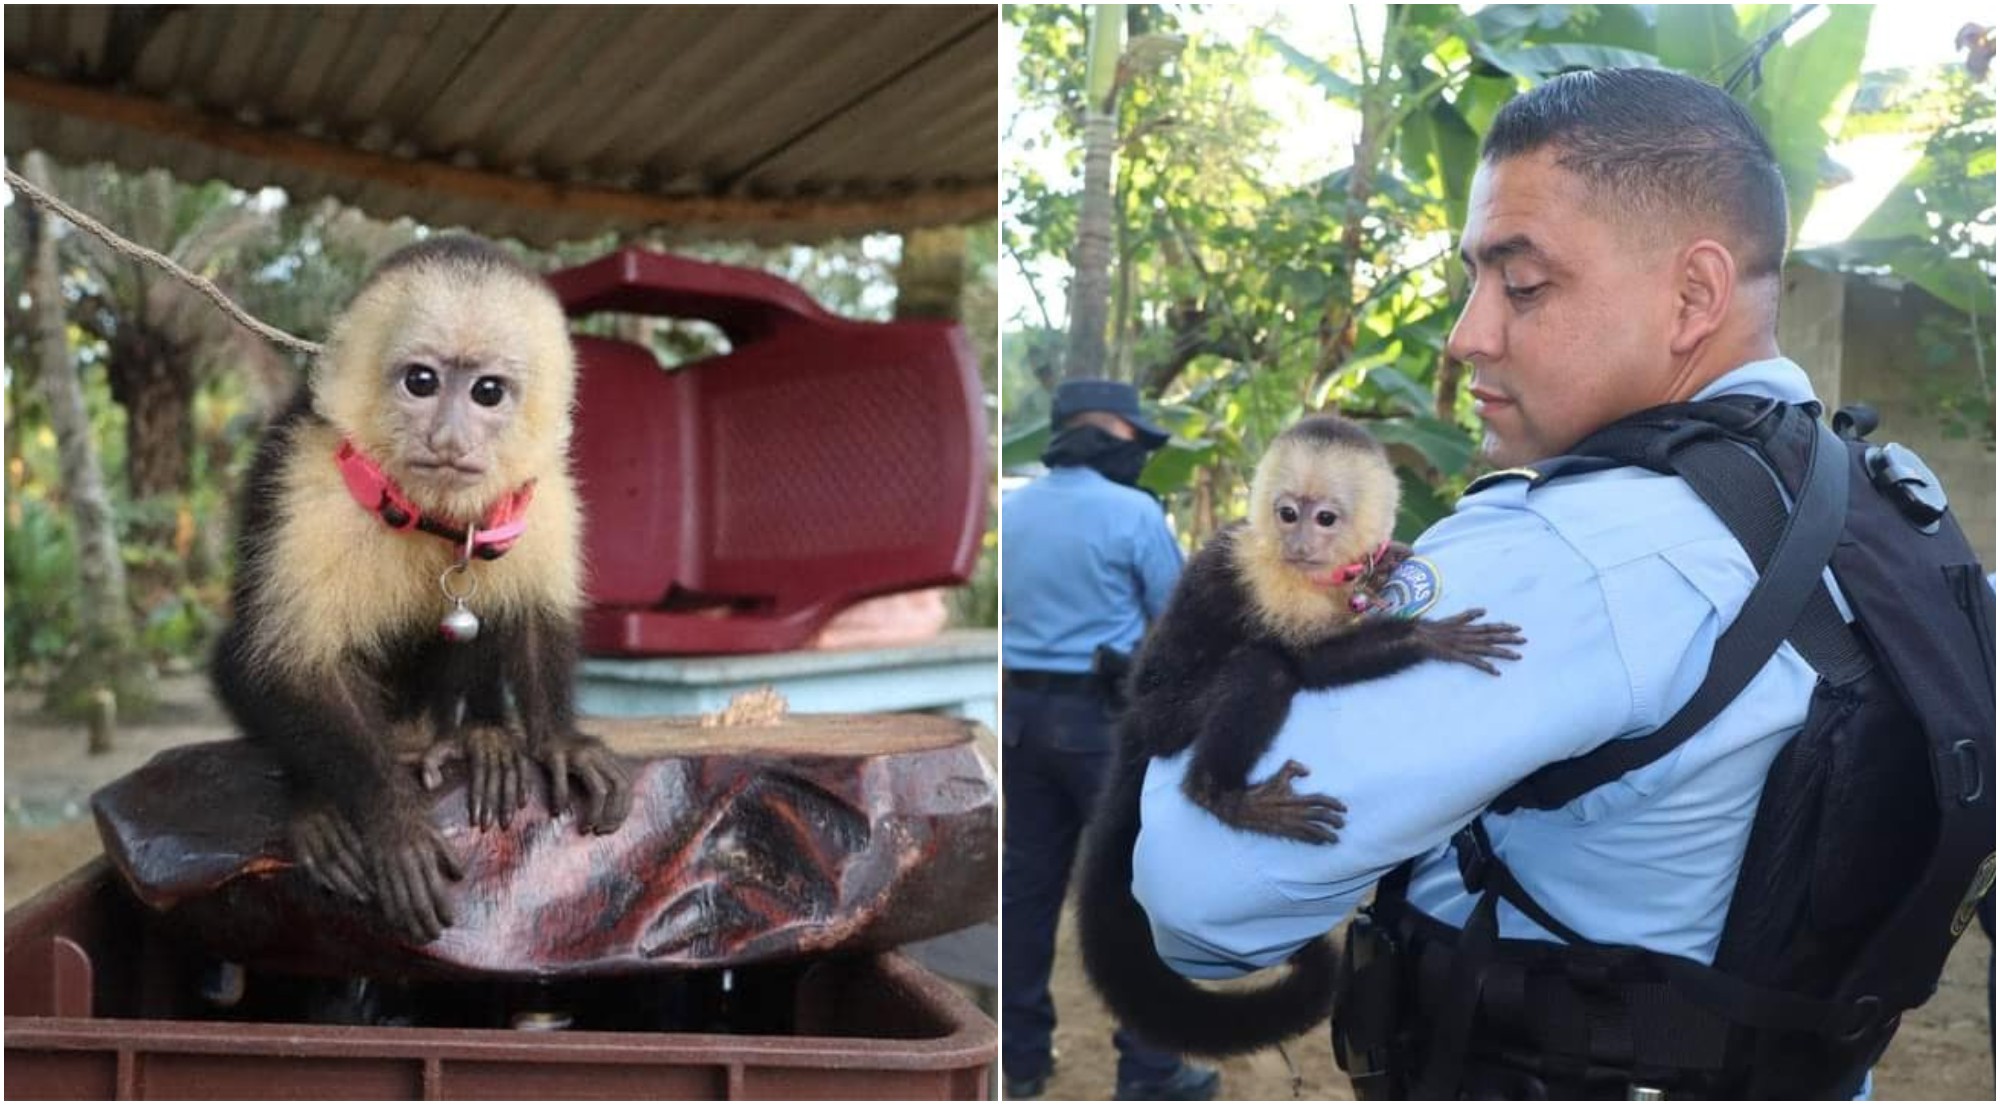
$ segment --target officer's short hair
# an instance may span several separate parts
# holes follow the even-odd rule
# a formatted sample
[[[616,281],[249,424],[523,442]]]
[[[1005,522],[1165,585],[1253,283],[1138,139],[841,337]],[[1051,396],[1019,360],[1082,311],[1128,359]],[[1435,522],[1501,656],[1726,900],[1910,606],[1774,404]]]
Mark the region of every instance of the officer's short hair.
[[[1580,176],[1596,194],[1615,205],[1622,219],[1720,217],[1738,234],[1737,261],[1745,277],[1775,275],[1781,269],[1789,236],[1786,185],[1770,144],[1745,109],[1720,89],[1689,76],[1655,69],[1601,69],[1560,75],[1507,103],[1497,115],[1482,147],[1482,159],[1492,164],[1553,147],[1558,165]]]

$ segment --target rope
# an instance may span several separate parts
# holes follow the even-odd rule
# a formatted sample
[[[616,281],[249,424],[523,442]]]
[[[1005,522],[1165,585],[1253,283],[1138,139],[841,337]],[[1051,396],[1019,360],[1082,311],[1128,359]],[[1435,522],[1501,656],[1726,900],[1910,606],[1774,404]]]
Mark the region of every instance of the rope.
[[[231,300],[211,281],[188,271],[163,254],[128,241],[92,218],[26,180],[11,168],[6,168],[4,176],[9,186],[36,204],[100,239],[118,253],[153,266],[184,282],[207,297],[235,321],[274,344],[311,356],[316,356],[323,350],[320,344],[301,339],[255,318]]]

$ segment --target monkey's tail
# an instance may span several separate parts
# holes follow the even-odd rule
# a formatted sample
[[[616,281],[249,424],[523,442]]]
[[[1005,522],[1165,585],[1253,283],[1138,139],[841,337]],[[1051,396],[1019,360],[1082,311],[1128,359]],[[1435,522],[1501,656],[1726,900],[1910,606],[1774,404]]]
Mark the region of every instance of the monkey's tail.
[[[1145,757],[1122,752],[1084,837],[1078,892],[1079,934],[1087,975],[1117,1020],[1151,1045],[1181,1053],[1217,1057],[1257,1051],[1308,1031],[1333,1013],[1338,961],[1329,939],[1315,939],[1292,957],[1288,976],[1259,990],[1209,990],[1171,970],[1157,955],[1146,915],[1132,894],[1133,850],[1138,835],[1140,795],[1147,763]]]

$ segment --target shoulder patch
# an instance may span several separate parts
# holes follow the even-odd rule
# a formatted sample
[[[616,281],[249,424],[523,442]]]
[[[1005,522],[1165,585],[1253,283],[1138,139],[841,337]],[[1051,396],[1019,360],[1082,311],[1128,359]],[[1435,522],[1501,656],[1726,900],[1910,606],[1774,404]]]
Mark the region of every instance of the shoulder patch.
[[[1398,567],[1380,593],[1378,603],[1381,614],[1406,619],[1418,618],[1436,604],[1441,594],[1441,574],[1433,563],[1419,556],[1411,556]]]

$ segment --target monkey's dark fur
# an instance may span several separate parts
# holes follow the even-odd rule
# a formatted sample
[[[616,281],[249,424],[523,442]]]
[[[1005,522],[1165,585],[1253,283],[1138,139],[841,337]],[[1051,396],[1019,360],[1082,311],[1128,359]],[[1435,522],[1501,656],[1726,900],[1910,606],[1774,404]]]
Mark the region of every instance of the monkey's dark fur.
[[[232,616],[213,656],[211,672],[219,697],[243,734],[277,756],[293,796],[292,844],[306,870],[332,890],[375,902],[394,926],[417,940],[433,940],[452,919],[443,885],[462,874],[460,861],[432,825],[413,770],[400,759],[391,734],[411,731],[459,750],[470,766],[473,825],[505,824],[526,800],[529,774],[537,760],[550,772],[554,806],[566,803],[572,773],[587,791],[580,828],[608,833],[625,817],[630,796],[624,769],[601,743],[576,731],[572,686],[578,649],[574,497],[562,459],[574,373],[559,309],[535,275],[486,242],[448,236],[399,251],[370,275],[342,323],[351,325],[344,344],[330,339],[320,375],[267,430],[248,475],[242,501]],[[471,566],[489,588],[477,637],[457,644],[440,636],[438,572],[460,554],[429,533],[394,531],[346,495],[332,446],[372,436],[382,465],[426,511],[487,496],[487,484],[536,485],[523,536],[507,555]],[[396,386],[397,363],[379,364],[378,348],[436,366],[442,380],[461,380],[453,372],[500,374],[515,402],[470,433],[484,449],[482,484],[426,484],[410,456],[431,457],[413,425],[384,426],[398,416],[374,394]],[[428,321],[409,322],[397,299],[425,292],[460,305],[432,307]],[[429,399],[414,392],[395,400],[420,410]]]
[[[1385,617],[1358,619],[1336,603],[1324,608],[1318,640],[1302,640],[1300,625],[1274,626],[1254,590],[1264,578],[1282,578],[1281,566],[1254,563],[1275,553],[1253,543],[1252,522],[1225,529],[1190,560],[1164,614],[1152,627],[1135,660],[1119,734],[1119,757],[1084,838],[1079,889],[1080,937],[1087,973],[1117,1020],[1155,1046],[1190,1054],[1226,1056],[1266,1047],[1308,1030],[1332,1012],[1336,961],[1328,941],[1314,940],[1292,958],[1290,975],[1265,989],[1218,992],[1201,987],[1168,968],[1155,952],[1148,918],[1131,893],[1142,784],[1150,760],[1193,749],[1184,788],[1195,802],[1237,828],[1311,842],[1334,843],[1345,806],[1326,796],[1295,793],[1292,784],[1306,769],[1290,761],[1266,782],[1249,787],[1247,775],[1269,748],[1298,690],[1321,690],[1393,674],[1429,658],[1455,660],[1498,674],[1483,657],[1516,658],[1504,645],[1522,643],[1515,626],[1474,623],[1483,610],[1435,622]],[[1305,457],[1304,475],[1285,473],[1286,459],[1267,455],[1257,483],[1270,484],[1266,466],[1278,468],[1277,489],[1314,503],[1341,501],[1359,522],[1364,514],[1355,500],[1384,495],[1394,478],[1373,439],[1346,421],[1319,416],[1297,426],[1272,447]],[[1358,586],[1379,584],[1409,552],[1398,546]],[[1302,487],[1330,473],[1346,494]],[[1345,470],[1355,463],[1374,469],[1372,489]],[[1343,558],[1377,539],[1342,541]],[[1251,510],[1269,509],[1254,492]]]

